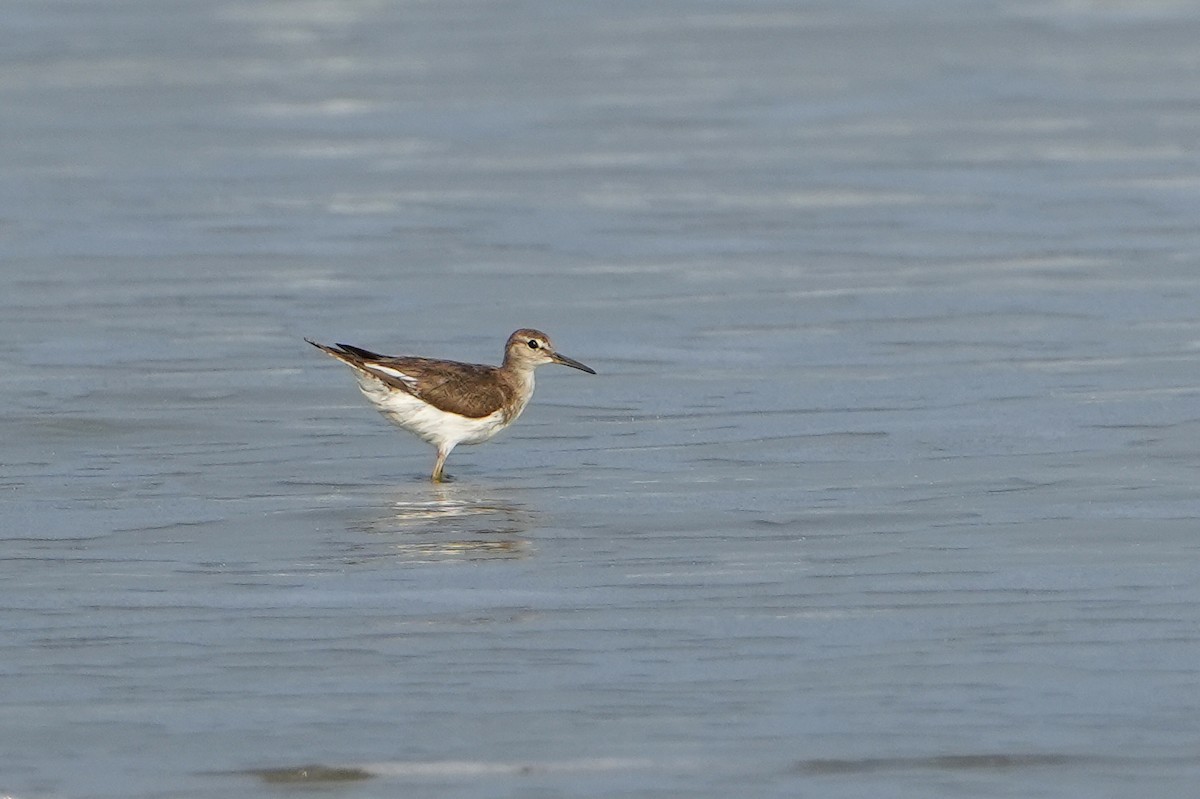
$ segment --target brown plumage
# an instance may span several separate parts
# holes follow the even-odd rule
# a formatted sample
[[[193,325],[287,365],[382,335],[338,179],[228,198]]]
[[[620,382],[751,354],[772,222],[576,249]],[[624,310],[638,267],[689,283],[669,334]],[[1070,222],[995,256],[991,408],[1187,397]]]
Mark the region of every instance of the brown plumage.
[[[521,329],[511,335],[506,344],[503,364],[499,367],[409,356],[386,356],[350,345],[328,346],[306,339],[311,344],[354,369],[362,392],[387,418],[437,447],[438,455],[433,474],[434,481],[442,480],[445,458],[458,443],[478,443],[491,437],[518,418],[534,391],[534,368],[544,363],[558,363],[595,374],[588,366],[556,353],[547,335],[534,329]]]
[[[482,418],[513,402],[519,391],[518,385],[498,367],[409,356],[384,356],[349,345],[339,343],[332,347],[309,341],[315,346],[359,371],[365,372],[394,389],[408,393],[443,411],[471,418]],[[412,379],[402,379],[386,370],[396,370]]]

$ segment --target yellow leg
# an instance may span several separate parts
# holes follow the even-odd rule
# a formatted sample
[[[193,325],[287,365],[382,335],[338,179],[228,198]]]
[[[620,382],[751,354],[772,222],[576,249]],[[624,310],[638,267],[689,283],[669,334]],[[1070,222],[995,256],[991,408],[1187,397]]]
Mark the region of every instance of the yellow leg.
[[[440,483],[445,479],[444,470],[444,466],[450,450],[438,449],[437,457],[432,475],[433,482]]]

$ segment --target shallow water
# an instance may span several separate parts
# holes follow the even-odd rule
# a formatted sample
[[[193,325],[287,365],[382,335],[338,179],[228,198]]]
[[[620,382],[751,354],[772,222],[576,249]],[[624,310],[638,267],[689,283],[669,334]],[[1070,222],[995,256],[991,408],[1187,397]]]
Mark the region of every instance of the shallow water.
[[[303,792],[371,796],[1190,796],[1199,777],[1200,585],[1198,570],[1200,114],[1194,104],[1200,13],[1181,3],[1002,2],[960,11],[945,3],[422,4],[126,1],[101,4],[15,0],[0,10],[0,140],[7,164],[0,185],[3,548],[0,561],[0,792],[15,797],[245,797]],[[493,442],[451,455],[452,484],[431,486],[432,452],[370,411],[347,373],[301,338],[493,363],[507,333],[537,325],[599,376],[546,366],[526,416]]]

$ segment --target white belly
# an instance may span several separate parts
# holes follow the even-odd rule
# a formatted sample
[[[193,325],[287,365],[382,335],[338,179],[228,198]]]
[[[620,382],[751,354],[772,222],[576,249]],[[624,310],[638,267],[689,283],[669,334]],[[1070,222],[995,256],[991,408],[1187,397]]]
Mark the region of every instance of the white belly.
[[[472,418],[440,410],[404,392],[389,388],[380,381],[364,376],[359,379],[360,390],[381,413],[395,424],[439,448],[452,447],[458,444],[474,444],[488,440],[514,420],[516,415],[506,421],[500,410],[486,417]]]

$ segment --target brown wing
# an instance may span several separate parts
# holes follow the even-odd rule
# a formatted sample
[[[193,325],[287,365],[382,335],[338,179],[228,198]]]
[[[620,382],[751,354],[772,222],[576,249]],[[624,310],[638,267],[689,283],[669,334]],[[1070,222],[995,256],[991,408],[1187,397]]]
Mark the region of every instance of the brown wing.
[[[333,347],[305,340],[358,371],[381,381],[390,387],[410,394],[444,411],[472,418],[481,418],[499,410],[508,400],[511,390],[496,367],[414,357],[388,357],[350,345],[338,344]]]
[[[377,363],[381,366],[394,369],[415,379],[415,385],[409,384],[407,390],[415,396],[444,411],[472,418],[485,417],[503,407],[508,400],[508,385],[498,375],[498,368],[490,366],[419,358],[386,358]]]

